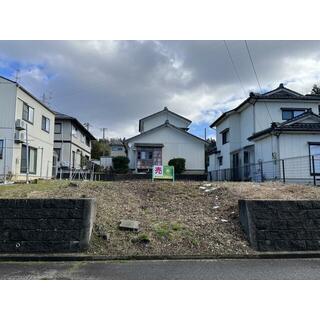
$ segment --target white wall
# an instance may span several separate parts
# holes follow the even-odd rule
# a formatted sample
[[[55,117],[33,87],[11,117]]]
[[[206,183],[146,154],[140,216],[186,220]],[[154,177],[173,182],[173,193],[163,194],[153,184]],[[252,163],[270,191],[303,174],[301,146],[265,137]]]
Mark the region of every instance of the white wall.
[[[282,119],[282,113],[281,108],[311,108],[314,114],[319,114],[318,106],[320,102],[300,101],[276,101],[272,102],[268,101],[269,102],[258,101],[255,105],[256,132],[263,130],[270,127],[271,122],[285,122]]]
[[[54,114],[22,90],[23,89],[17,88],[16,113],[15,115],[16,119],[22,119],[23,106],[23,102],[27,103],[29,106],[34,108],[34,119],[33,124],[29,123],[28,124],[29,146],[37,149],[37,169],[35,174],[29,174],[29,178],[52,178],[52,172],[53,149],[54,129]],[[21,144],[15,144],[15,148],[13,154],[13,172],[16,179],[24,179],[26,174],[20,173],[21,159]],[[42,116],[47,117],[50,121],[50,129],[48,133],[42,129]]]
[[[135,166],[135,159],[136,155],[133,149],[133,144],[136,143],[145,143],[164,144],[164,147],[162,149],[162,164],[166,165],[170,159],[175,158],[181,157],[186,159],[186,170],[205,170],[205,144],[195,138],[188,136],[182,132],[181,133],[175,129],[168,127],[163,127],[163,128],[147,134],[139,136],[131,140],[130,143],[132,146],[129,150],[128,154],[130,161],[129,167],[134,170]]]
[[[81,135],[84,135],[84,132],[80,128],[76,126],[78,130],[77,130],[75,135],[72,135],[72,124],[71,120],[56,119],[55,123],[61,123],[62,127],[61,128],[61,133],[54,133],[54,149],[61,149],[61,156],[60,161],[64,166],[68,166],[72,165],[72,151],[76,152],[75,163],[75,168],[80,168],[81,164],[81,151],[83,156],[88,156],[91,160],[91,140],[89,147],[85,142],[85,136],[81,141]]]
[[[170,124],[180,128],[184,128],[188,127],[190,123],[187,121],[179,117],[167,112],[163,111],[163,112],[146,119],[141,122],[142,128],[141,132],[146,131],[159,126],[163,124],[168,120]]]
[[[308,179],[312,180],[313,178],[310,174],[309,146],[308,142],[313,142],[320,143],[320,134],[281,134],[279,143],[280,147],[280,153],[281,159],[284,159],[286,171],[285,174],[287,179]],[[316,160],[316,167],[319,168],[319,160]],[[293,158],[291,159],[285,159],[287,158]]]
[[[2,178],[4,174],[4,165],[5,163],[6,175],[10,170],[12,173],[13,157],[14,138],[15,126],[15,115],[16,93],[16,85],[0,77],[0,110],[1,114],[0,119],[0,140],[5,140],[6,148],[4,151],[4,155],[3,159],[0,159],[0,178]]]
[[[214,165],[210,163],[211,168],[212,167],[216,167],[216,169],[214,170],[229,168],[230,166],[230,142],[225,144],[222,144],[222,136],[221,132],[226,129],[228,128],[230,129],[229,136],[231,140],[232,131],[233,128],[230,128],[230,117],[228,117],[228,118],[216,127],[216,140],[217,150],[222,152],[218,155],[223,157],[223,161],[222,166],[218,166],[217,160]],[[215,158],[211,158],[212,160]]]
[[[241,140],[241,146],[242,148],[248,145],[252,144],[252,142],[250,142],[246,139],[249,137],[254,133],[254,110],[252,105],[251,105],[241,112],[240,117],[240,126],[241,130],[240,134]]]
[[[110,155],[112,157],[122,156],[126,156],[125,148],[124,147],[119,145],[119,146],[111,146],[111,150]],[[121,148],[121,150],[112,150],[113,147],[116,148]]]

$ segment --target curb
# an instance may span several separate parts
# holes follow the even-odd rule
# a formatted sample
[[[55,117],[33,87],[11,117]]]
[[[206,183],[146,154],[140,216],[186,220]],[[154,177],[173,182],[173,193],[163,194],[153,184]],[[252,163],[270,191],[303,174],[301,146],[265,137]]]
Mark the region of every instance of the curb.
[[[320,258],[320,252],[281,252],[275,253],[264,253],[253,255],[177,255],[172,255],[168,256],[164,255],[136,256],[115,256],[93,255],[73,255],[53,254],[45,255],[23,254],[19,255],[13,254],[0,254],[0,262],[42,262],[50,261],[54,262],[73,261],[144,261],[142,260],[149,261],[153,260],[157,261],[174,260],[236,260],[259,259],[305,259]]]

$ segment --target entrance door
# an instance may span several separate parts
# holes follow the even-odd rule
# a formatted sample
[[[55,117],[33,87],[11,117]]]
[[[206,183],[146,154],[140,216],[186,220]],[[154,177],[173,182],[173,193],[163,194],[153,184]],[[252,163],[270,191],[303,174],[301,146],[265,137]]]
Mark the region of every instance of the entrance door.
[[[312,176],[314,172],[315,175],[320,175],[320,145],[318,144],[311,144],[310,142],[309,146],[310,150],[310,168],[311,174]],[[314,167],[313,169],[312,157],[313,155],[314,163]]]
[[[248,151],[244,151],[244,179],[247,180],[250,178],[250,152]]]
[[[233,180],[238,181],[240,180],[240,168],[239,153],[236,153],[232,155],[232,168]]]

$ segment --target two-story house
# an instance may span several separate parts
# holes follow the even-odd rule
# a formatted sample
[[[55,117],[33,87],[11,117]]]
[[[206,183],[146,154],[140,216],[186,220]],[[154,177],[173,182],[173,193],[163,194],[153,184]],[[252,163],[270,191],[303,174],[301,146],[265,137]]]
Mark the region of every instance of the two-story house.
[[[5,179],[22,180],[40,178],[51,178],[52,174],[53,140],[54,135],[53,130],[55,116],[54,112],[21,85],[4,77],[0,76],[0,109],[1,113],[0,120],[0,179]]]
[[[96,140],[94,136],[75,118],[55,111],[54,140],[54,165],[55,173],[57,173],[59,168],[68,169],[79,169],[85,167],[86,163],[91,159],[91,141]]]
[[[139,130],[140,134],[131,138],[127,139],[128,149],[128,156],[130,161],[129,166],[132,170],[139,171],[146,171],[151,169],[153,165],[167,165],[169,160],[175,158],[184,158],[186,161],[186,173],[203,173],[205,170],[205,149],[206,141],[187,132],[192,121],[171,111],[166,107],[160,111],[139,120]]]
[[[209,126],[216,129],[216,150],[210,155],[208,172],[211,172],[211,178],[225,178],[216,176],[216,172],[230,175],[225,179],[240,180],[254,180],[256,174],[250,165],[256,163],[263,163],[270,162],[268,169],[273,177],[280,177],[283,173],[277,160],[299,157],[306,157],[306,170],[300,172],[300,176],[295,172],[288,172],[288,175],[293,174],[297,177],[302,179],[310,176],[309,163],[309,156],[320,154],[320,96],[307,94],[303,95],[287,88],[281,84],[274,90],[261,94],[253,93],[236,108],[225,112]],[[278,167],[271,170],[272,163]],[[275,169],[279,172],[270,172]],[[267,175],[268,171],[262,174]]]

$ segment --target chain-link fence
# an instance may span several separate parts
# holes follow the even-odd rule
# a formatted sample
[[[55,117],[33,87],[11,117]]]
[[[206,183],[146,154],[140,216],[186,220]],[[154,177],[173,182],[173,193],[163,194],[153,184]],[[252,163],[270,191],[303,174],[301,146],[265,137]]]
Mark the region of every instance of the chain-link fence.
[[[279,181],[285,183],[298,183],[320,185],[320,155],[311,155],[313,156],[296,157],[284,159],[279,159],[266,162],[259,162],[238,167],[208,171],[208,179],[211,181],[250,181],[254,182],[275,181]]]

